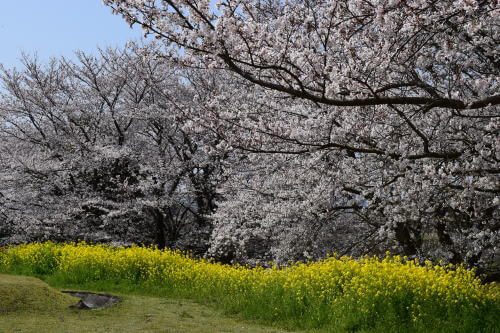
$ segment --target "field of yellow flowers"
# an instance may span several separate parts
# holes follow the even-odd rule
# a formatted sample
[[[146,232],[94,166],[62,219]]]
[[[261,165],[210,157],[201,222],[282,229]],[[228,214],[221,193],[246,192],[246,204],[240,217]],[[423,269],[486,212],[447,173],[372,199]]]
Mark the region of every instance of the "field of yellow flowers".
[[[19,273],[52,279],[62,285],[75,285],[88,286],[97,281],[107,281],[114,285],[135,285],[137,289],[172,297],[188,298],[216,306],[230,313],[238,313],[246,317],[279,324],[291,328],[320,328],[333,331],[384,331],[495,332],[500,325],[500,289],[496,284],[483,285],[475,273],[460,266],[446,266],[434,265],[430,262],[420,263],[395,256],[382,259],[367,257],[357,260],[346,257],[330,257],[320,261],[268,268],[259,267],[231,266],[193,258],[179,252],[141,247],[116,247],[78,243],[58,244],[47,242],[22,245],[0,249],[0,272]]]

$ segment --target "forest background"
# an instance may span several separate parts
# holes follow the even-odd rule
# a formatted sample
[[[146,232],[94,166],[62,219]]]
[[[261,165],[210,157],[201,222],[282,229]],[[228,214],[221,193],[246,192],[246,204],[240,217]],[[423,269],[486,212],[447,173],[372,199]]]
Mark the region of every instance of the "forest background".
[[[17,68],[3,67],[0,76],[0,237],[3,244],[49,240],[124,244],[141,243],[186,250],[227,263],[283,262],[321,258],[330,253],[355,256],[393,252],[416,258],[467,264],[493,276],[498,267],[500,143],[499,138],[499,7],[494,1],[224,1],[215,10],[209,1],[108,1],[104,2],[131,25],[140,25],[151,39],[124,45],[42,61],[26,54]]]

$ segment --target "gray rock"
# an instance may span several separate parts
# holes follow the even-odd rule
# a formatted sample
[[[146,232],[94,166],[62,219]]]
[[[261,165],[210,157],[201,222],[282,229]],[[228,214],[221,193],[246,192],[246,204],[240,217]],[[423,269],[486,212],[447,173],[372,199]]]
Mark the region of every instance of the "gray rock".
[[[102,294],[87,292],[63,291],[62,292],[70,295],[76,297],[80,298],[80,301],[75,305],[70,308],[74,308],[84,310],[97,310],[111,307],[120,302],[121,300],[119,297],[106,294]]]

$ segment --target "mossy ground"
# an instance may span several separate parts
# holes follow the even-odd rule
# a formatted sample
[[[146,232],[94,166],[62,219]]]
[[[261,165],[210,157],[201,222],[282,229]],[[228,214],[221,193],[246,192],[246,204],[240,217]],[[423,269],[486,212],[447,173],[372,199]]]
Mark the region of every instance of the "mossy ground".
[[[61,293],[57,290],[51,287],[46,283],[38,279],[30,277],[11,275],[0,275],[0,313],[2,316],[8,313],[15,312],[36,311],[40,312],[47,311],[58,311],[63,310],[79,302],[77,298]]]
[[[244,322],[225,316],[214,310],[195,303],[183,300],[173,300],[162,298],[126,295],[118,294],[124,300],[113,308],[101,310],[80,310],[68,308],[79,300],[61,293],[56,289],[52,288],[42,281],[34,278],[9,275],[0,275],[0,332],[31,332],[35,333],[84,332],[176,332],[197,333],[234,332],[277,333],[285,331],[248,322]],[[2,311],[5,307],[9,307],[9,311]]]

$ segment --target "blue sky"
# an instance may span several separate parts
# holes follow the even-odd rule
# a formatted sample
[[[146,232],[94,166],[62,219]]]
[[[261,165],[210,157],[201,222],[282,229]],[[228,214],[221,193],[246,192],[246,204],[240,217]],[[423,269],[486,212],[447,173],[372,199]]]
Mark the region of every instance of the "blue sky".
[[[22,51],[31,54],[36,51],[41,61],[46,61],[52,56],[63,56],[72,57],[74,49],[90,52],[96,51],[97,46],[123,46],[127,40],[138,40],[143,35],[138,27],[131,29],[120,16],[111,14],[111,10],[102,4],[100,0],[0,0],[0,63],[7,67],[20,66],[19,58]]]

